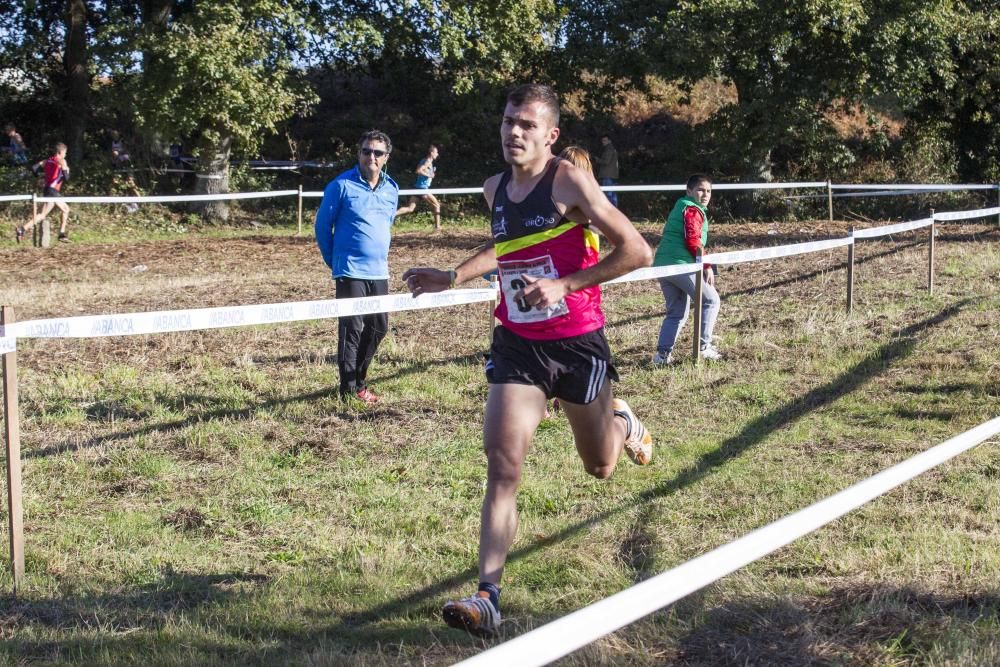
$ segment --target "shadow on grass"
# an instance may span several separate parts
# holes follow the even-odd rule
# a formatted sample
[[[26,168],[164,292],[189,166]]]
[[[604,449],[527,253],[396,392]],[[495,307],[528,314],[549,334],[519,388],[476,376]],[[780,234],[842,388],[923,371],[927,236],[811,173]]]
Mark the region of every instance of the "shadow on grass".
[[[338,387],[330,387],[317,391],[275,400],[265,401],[248,406],[237,408],[219,407],[220,400],[208,395],[196,394],[184,394],[180,396],[157,396],[157,403],[172,410],[189,410],[193,407],[208,405],[208,409],[186,418],[144,426],[89,438],[80,443],[64,442],[36,449],[26,450],[22,456],[25,460],[43,458],[66,452],[96,447],[109,443],[149,434],[175,431],[195,424],[216,420],[251,420],[261,409],[272,409],[280,406],[338,397]],[[481,353],[471,353],[459,357],[414,363],[394,372],[376,377],[377,381],[385,381],[423,372],[437,366],[466,363],[478,363],[482,358]],[[89,419],[124,418],[142,418],[141,414],[114,401],[100,401],[87,409]],[[338,416],[348,421],[374,421],[383,416],[399,416],[399,412],[384,406],[368,409],[354,410],[346,407]]]
[[[635,526],[641,527],[622,544],[620,552],[643,579],[655,541],[640,529],[657,509],[651,502],[699,481],[765,439],[770,433],[852,392],[913,351],[918,334],[959,314],[970,298],[897,332],[895,338],[830,382],[768,412],[746,425],[740,433],[723,441],[716,450],[705,454],[679,474],[625,500],[621,505],[595,515],[510,553],[508,562],[514,562],[578,534],[614,516],[646,507]],[[413,615],[423,617],[440,602],[436,597],[474,581],[476,569],[471,567],[355,614],[331,618],[318,628],[226,620],[206,622],[206,632],[222,633],[218,642],[195,640],[187,649],[201,651],[207,656],[239,656],[251,663],[268,658],[264,652],[247,655],[257,647],[278,658],[310,654],[320,647],[350,653],[360,647],[401,645],[424,646],[431,642],[441,647],[441,639],[427,635],[426,625],[414,628]],[[24,601],[0,597],[0,623],[10,629],[38,624],[61,629],[155,629],[174,619],[173,611],[187,612],[199,607],[235,603],[261,577],[252,575],[190,575],[170,573],[156,584],[122,594],[113,593],[50,601]],[[146,633],[131,639],[119,636],[106,642],[76,638],[62,641],[12,640],[21,655],[44,655],[69,651],[82,656],[90,652],[141,651],[157,642]],[[724,641],[737,641],[746,628],[725,618],[711,619],[680,641],[685,651],[706,650],[705,664],[719,662],[721,654],[709,646],[715,633],[722,633]],[[967,603],[970,610],[997,609],[995,595]],[[783,609],[781,602],[770,613],[777,620],[797,617]],[[752,620],[760,619],[760,606],[748,601],[744,608]],[[461,653],[472,647],[475,640],[464,639],[452,649]],[[516,618],[505,638],[509,638],[520,632]],[[923,604],[919,596],[908,595],[906,604]],[[717,614],[732,614],[740,608],[729,605]],[[796,644],[789,650],[802,656],[804,650]],[[243,416],[252,410],[223,411]],[[315,611],[312,616],[322,619],[327,612]],[[155,428],[176,428],[181,424],[166,424]],[[960,602],[942,603],[961,609]],[[313,394],[288,400],[309,400]],[[677,605],[698,604],[692,599]],[[534,626],[545,621],[536,617]]]
[[[672,649],[683,656],[685,665],[740,665],[877,664],[921,662],[934,645],[956,651],[961,655],[941,656],[943,662],[963,656],[976,664],[986,664],[990,656],[968,656],[956,638],[965,635],[973,645],[983,646],[982,628],[1000,621],[1000,597],[995,591],[968,595],[943,595],[914,589],[882,586],[850,586],[837,588],[815,596],[772,599],[748,598],[730,600],[712,609]]]
[[[651,574],[645,571],[653,540],[640,528],[648,523],[651,513],[659,511],[651,501],[664,497],[699,481],[748,449],[762,442],[769,434],[850,393],[913,351],[918,334],[955,316],[972,300],[966,299],[947,308],[935,315],[898,331],[893,341],[882,346],[863,360],[828,383],[766,413],[746,425],[740,433],[721,442],[717,449],[704,455],[672,479],[661,482],[652,488],[629,499],[617,508],[604,511],[510,553],[507,562],[513,562],[588,530],[614,516],[634,511],[637,506],[645,508],[635,522],[636,528],[620,547],[621,556],[636,569],[636,580],[647,578]],[[426,602],[427,597],[440,595],[476,577],[477,569],[471,568],[344,620],[348,626],[378,621],[389,615]]]

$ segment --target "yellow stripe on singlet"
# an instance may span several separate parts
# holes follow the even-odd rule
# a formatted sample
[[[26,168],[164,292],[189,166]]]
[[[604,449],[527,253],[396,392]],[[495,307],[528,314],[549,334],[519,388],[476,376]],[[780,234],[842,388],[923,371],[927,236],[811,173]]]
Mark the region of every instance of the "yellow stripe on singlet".
[[[579,224],[569,221],[556,227],[512,240],[495,243],[495,252],[498,257],[553,239],[569,231]],[[588,228],[584,228],[585,243],[599,252],[599,239],[595,233]]]

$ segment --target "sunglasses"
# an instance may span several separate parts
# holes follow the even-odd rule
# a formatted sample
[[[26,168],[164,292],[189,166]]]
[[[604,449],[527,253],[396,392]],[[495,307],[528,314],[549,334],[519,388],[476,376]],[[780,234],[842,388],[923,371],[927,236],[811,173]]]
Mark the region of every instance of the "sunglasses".
[[[369,156],[373,155],[377,158],[381,158],[387,155],[387,151],[376,149],[365,148],[361,148],[360,153],[365,156]]]

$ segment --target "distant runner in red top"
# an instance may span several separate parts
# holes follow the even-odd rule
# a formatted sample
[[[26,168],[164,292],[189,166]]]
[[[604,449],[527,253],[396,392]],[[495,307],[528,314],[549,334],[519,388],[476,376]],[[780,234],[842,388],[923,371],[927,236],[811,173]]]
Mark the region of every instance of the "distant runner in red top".
[[[48,198],[61,197],[61,188],[69,175],[69,167],[65,158],[68,146],[61,142],[54,145],[54,154],[48,158],[34,165],[33,170],[36,174],[43,172],[44,182],[43,196]],[[45,202],[41,211],[24,225],[16,227],[16,241],[20,243],[27,231],[39,222],[45,219],[54,207],[58,207],[61,212],[61,220],[58,240],[68,243],[67,226],[69,215],[69,208],[64,202],[58,201]]]

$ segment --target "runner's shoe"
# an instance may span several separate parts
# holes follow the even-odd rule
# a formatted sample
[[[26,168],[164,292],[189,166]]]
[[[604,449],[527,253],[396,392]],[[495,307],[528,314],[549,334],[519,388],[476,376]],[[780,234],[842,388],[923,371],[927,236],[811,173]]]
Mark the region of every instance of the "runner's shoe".
[[[64,233],[59,233],[58,238],[59,241],[62,242],[69,243],[70,241],[68,234]]]
[[[653,442],[650,434],[635,415],[624,400],[615,398],[612,405],[615,415],[623,418],[626,424],[626,437],[624,448],[627,455],[636,465],[646,465],[650,463],[653,453]]]
[[[26,231],[23,226],[17,225],[15,228],[15,235],[17,243],[21,243],[25,235]]]
[[[659,351],[654,354],[651,361],[652,365],[657,366],[663,366],[672,365],[674,362],[674,360],[671,353],[669,352],[665,354]]]
[[[496,609],[488,596],[482,596],[478,594],[460,600],[447,602],[442,609],[442,616],[447,625],[453,628],[464,630],[474,635],[486,638],[492,637],[498,632],[501,621],[500,612]]]
[[[714,361],[722,359],[722,353],[713,345],[711,343],[701,346],[700,353],[702,359]]]

